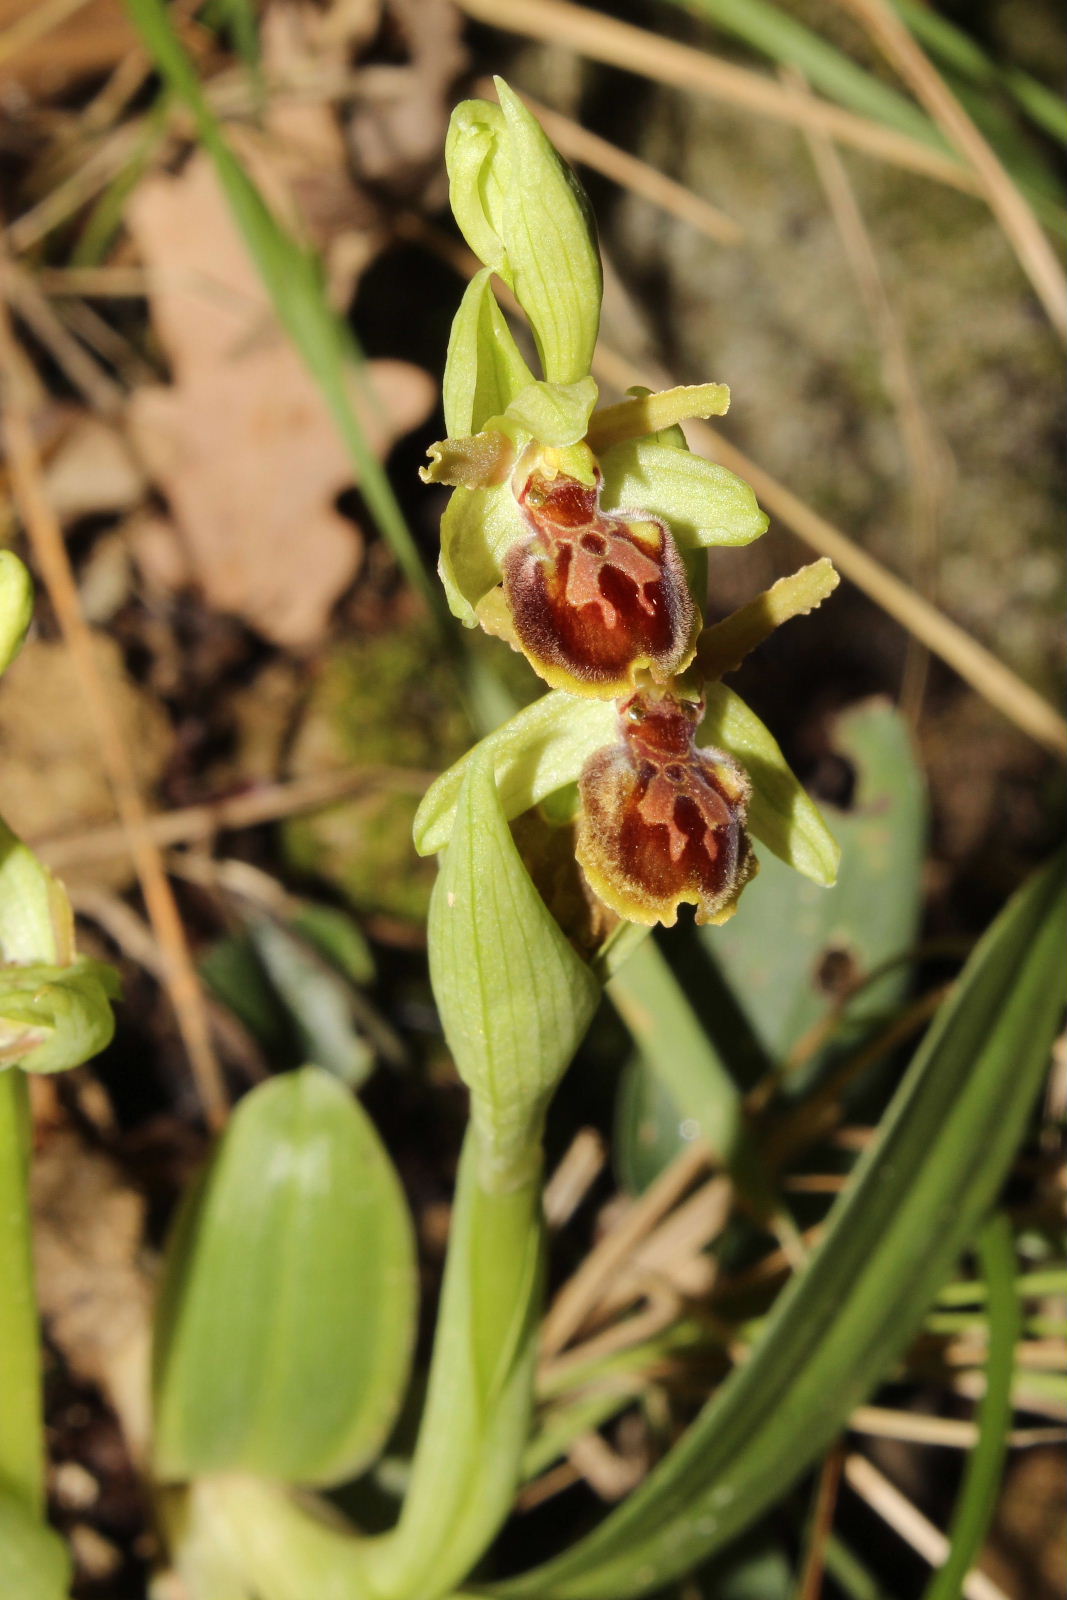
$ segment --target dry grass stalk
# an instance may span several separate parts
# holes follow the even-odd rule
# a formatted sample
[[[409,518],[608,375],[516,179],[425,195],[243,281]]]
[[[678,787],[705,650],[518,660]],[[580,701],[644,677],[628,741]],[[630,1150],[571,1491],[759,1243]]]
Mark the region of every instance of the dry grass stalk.
[[[561,0],[458,0],[463,11],[489,26],[567,47],[584,56],[671,86],[721,99],[751,113],[793,125],[819,127],[838,140],[878,158],[968,192],[977,192],[979,183],[966,166],[910,137],[814,97],[806,106],[771,78],[605,15]]]
[[[948,139],[978,176],[983,192],[1057,332],[1067,343],[1067,279],[1049,242],[1028,203],[993,150],[904,23],[886,0],[837,0],[842,7],[856,16]]]
[[[948,1540],[872,1463],[862,1456],[851,1454],[845,1459],[844,1474],[846,1481],[913,1549],[935,1568],[943,1564],[949,1552]],[[964,1579],[963,1594],[967,1600],[1009,1600],[1003,1591],[976,1568]]]

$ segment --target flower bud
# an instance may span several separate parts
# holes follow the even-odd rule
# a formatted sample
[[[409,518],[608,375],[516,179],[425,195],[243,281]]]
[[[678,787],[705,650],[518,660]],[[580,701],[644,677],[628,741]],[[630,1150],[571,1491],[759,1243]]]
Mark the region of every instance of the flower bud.
[[[600,262],[588,203],[580,185],[518,97],[498,78],[499,105],[480,100],[463,101],[453,112],[446,148],[452,210],[468,243],[482,262],[511,287],[531,322],[546,381],[567,384],[587,376],[599,323],[602,284]]]
[[[692,658],[698,615],[691,599],[681,558],[664,523],[639,515],[606,514],[600,507],[601,474],[596,469],[589,484],[560,471],[552,476],[536,467],[518,490],[518,502],[531,534],[510,548],[503,562],[504,593],[520,645],[535,669],[550,685],[597,698],[614,698],[629,692],[643,671],[665,683]]]
[[[577,858],[593,891],[617,914],[635,923],[674,925],[680,902],[695,904],[697,923],[721,923],[733,913],[742,888],[757,869],[745,829],[750,783],[741,768],[721,751],[697,748],[694,738],[704,706],[669,693],[646,691],[634,695],[620,708],[620,739],[589,758],[578,782],[582,806],[576,846]]]

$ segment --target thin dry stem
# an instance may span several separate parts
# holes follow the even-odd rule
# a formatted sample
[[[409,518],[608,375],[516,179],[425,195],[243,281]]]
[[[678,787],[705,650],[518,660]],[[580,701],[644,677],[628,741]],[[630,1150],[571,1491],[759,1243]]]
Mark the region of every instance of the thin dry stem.
[[[166,847],[211,839],[221,832],[237,831],[342,801],[371,788],[384,787],[421,795],[438,774],[400,767],[372,767],[318,774],[286,782],[266,784],[248,792],[146,817],[146,831],[157,846]],[[31,834],[29,841],[42,860],[54,869],[85,865],[131,854],[131,837],[122,826],[109,825],[69,835],[34,838]]]
[[[18,381],[17,347],[9,318],[6,293],[0,296],[0,369],[4,390],[4,439],[14,495],[64,637],[75,661],[119,814],[130,840],[130,849],[163,959],[168,989],[207,1120],[215,1128],[225,1120],[227,1105],[221,1072],[211,1041],[203,994],[159,850],[146,825],[147,814],[134,771],[99,672],[90,629],[84,617],[60,525],[50,503],[25,397]]]
[[[865,1457],[853,1453],[845,1459],[844,1474],[846,1481],[913,1549],[935,1568],[943,1564],[949,1553],[949,1543],[944,1534]],[[967,1600],[1009,1600],[1003,1591],[976,1568],[963,1581],[963,1594]]]
[[[834,138],[884,160],[969,192],[976,192],[980,184],[966,166],[911,137],[821,100],[804,105],[771,78],[726,62],[714,56],[564,0],[458,0],[463,11],[490,26],[567,47],[584,56],[677,88],[690,90],[737,105],[745,111],[793,125],[822,127]]]
[[[615,1274],[659,1221],[676,1203],[711,1161],[712,1153],[705,1143],[698,1141],[685,1149],[628,1210],[620,1222],[591,1251],[578,1270],[559,1292],[545,1319],[542,1330],[542,1352],[546,1358],[559,1352],[579,1330]]]
[[[839,5],[856,16],[948,139],[978,176],[985,196],[1057,332],[1067,343],[1067,278],[1031,208],[993,150],[904,23],[886,0],[838,0]]]

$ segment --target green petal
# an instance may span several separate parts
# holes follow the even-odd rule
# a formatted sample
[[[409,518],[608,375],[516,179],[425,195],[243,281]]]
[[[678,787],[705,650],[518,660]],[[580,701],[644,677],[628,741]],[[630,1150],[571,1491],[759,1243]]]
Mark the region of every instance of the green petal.
[[[450,840],[464,778],[473,760],[484,752],[491,759],[496,793],[505,818],[514,818],[565,785],[576,781],[588,757],[617,737],[617,710],[613,702],[588,700],[558,690],[545,695],[515,715],[437,779],[420,804],[414,823],[414,843],[421,856],[439,852]]]
[[[707,688],[707,708],[699,743],[721,748],[738,759],[751,778],[752,788],[748,819],[749,832],[780,858],[817,883],[829,887],[836,881],[840,851],[819,811],[788,766],[776,741],[763,723],[739,697],[719,682]]]
[[[605,481],[603,502],[605,507],[632,510],[638,509],[665,519],[681,549],[715,546],[745,546],[766,531],[769,519],[760,509],[750,485],[723,467],[700,456],[647,439],[614,445],[600,457]]]
[[[540,443],[557,448],[573,445],[584,438],[598,397],[597,384],[590,375],[568,384],[534,382],[514,398],[507,409],[506,416]]]
[[[443,402],[447,432],[452,438],[478,433],[489,418],[503,413],[517,395],[535,380],[517,347],[491,288],[492,269],[486,267],[470,281],[452,325],[443,383]]]
[[[396,1174],[373,1125],[354,1098],[323,1069],[308,1067],[266,1081],[241,1100],[203,1182],[190,1193],[168,1248],[155,1354],[157,1477],[171,1481],[216,1472],[247,1472],[288,1482],[332,1484],[352,1476],[378,1452],[392,1424],[407,1376],[415,1316],[415,1262],[411,1224]]]
[[[501,564],[509,546],[518,539],[529,537],[530,532],[508,483],[489,488],[477,489],[455,488],[441,521],[441,547],[438,570],[452,614],[470,628],[477,624],[474,608],[501,580]]]
[[[471,1117],[478,1138],[479,1180],[490,1191],[509,1190],[525,1183],[541,1158],[540,1139],[546,1105],[588,1026],[599,999],[600,986],[591,969],[578,957],[542,900],[517,852],[494,781],[492,753],[483,741],[468,762],[456,807],[453,831],[432,896],[428,925],[431,979],[445,1033],[458,1072],[471,1092]]]
[[[78,1066],[105,1048],[114,1034],[114,1019],[110,1002],[119,992],[117,975],[107,965],[83,958],[69,966],[29,964],[0,967],[0,1065],[17,1064],[23,1071],[50,1074]]]

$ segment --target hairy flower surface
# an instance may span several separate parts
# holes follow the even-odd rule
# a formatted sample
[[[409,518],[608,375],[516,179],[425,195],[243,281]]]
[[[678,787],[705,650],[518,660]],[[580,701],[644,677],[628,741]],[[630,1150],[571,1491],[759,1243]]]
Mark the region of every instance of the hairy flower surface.
[[[517,495],[532,536],[510,548],[503,564],[504,593],[521,647],[539,674],[551,685],[610,699],[628,693],[642,671],[664,683],[685,666],[693,653],[697,615],[673,538],[662,521],[640,515],[607,514],[600,508],[601,474],[591,486],[561,473],[551,478],[534,470]]]
[[[674,925],[680,902],[695,904],[697,923],[722,922],[732,914],[741,891],[756,869],[745,828],[750,783],[740,766],[721,751],[698,748],[694,742],[704,705],[669,692],[641,691],[620,706],[618,742],[594,753],[578,779],[582,808],[575,851],[587,879],[599,898],[619,915],[637,923]]]

